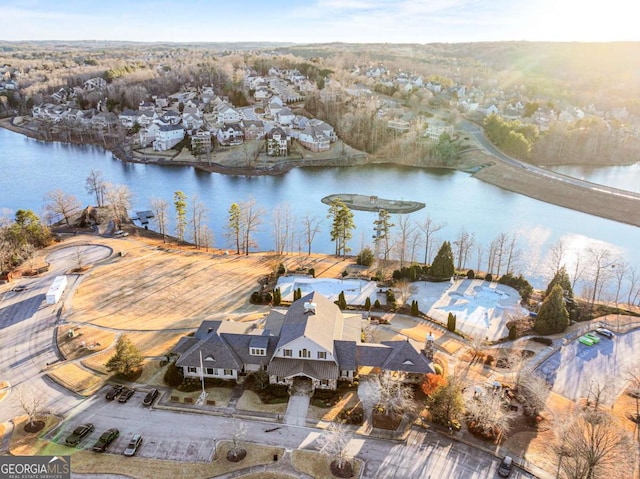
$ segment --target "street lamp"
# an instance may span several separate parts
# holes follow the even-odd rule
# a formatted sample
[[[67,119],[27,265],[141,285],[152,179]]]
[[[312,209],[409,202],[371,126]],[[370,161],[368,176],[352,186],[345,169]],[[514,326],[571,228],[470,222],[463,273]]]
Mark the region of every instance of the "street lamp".
[[[612,269],[616,267],[616,263],[612,263],[602,266],[599,261],[597,264],[596,274],[594,284],[591,302],[591,312],[593,315],[594,306],[595,302],[598,283],[600,276],[600,274],[603,269],[612,268]]]

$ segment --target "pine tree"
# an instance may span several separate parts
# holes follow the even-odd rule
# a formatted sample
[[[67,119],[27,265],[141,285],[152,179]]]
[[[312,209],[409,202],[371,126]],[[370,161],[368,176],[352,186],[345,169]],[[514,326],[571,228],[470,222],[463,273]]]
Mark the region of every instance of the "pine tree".
[[[341,291],[339,295],[338,302],[338,304],[341,310],[345,310],[347,306],[346,300],[345,296],[344,291]]]
[[[105,365],[109,371],[115,371],[126,377],[132,374],[134,370],[138,368],[142,364],[143,358],[138,348],[126,335],[122,335],[118,340],[115,347],[116,351],[114,355],[109,359]]]
[[[370,297],[367,297],[365,301],[365,302],[364,306],[365,310],[370,311],[371,309],[371,302]]]
[[[449,278],[453,276],[455,271],[454,268],[454,259],[450,243],[446,240],[442,245],[435,258],[434,259],[429,271],[430,276],[437,278]]]
[[[184,239],[185,230],[187,223],[186,215],[187,207],[187,202],[186,204],[187,196],[181,191],[176,191],[174,194],[174,204],[176,212],[176,233],[179,241],[183,243]]]
[[[552,288],[549,294],[545,298],[541,306],[535,321],[534,328],[539,334],[550,334],[562,332],[569,326],[569,314],[565,306],[563,290],[561,284],[556,284]]]
[[[411,309],[411,314],[414,316],[419,316],[419,311],[418,302],[417,300],[413,300],[412,302]]]
[[[555,285],[558,284],[562,287],[563,291],[563,295],[566,291],[566,297],[573,300],[573,295],[572,284],[569,276],[564,265],[557,272],[552,279],[548,285],[544,296],[548,296]]]
[[[455,332],[456,328],[456,322],[457,318],[456,317],[453,313],[449,312],[448,317],[447,325],[447,329],[452,332]]]

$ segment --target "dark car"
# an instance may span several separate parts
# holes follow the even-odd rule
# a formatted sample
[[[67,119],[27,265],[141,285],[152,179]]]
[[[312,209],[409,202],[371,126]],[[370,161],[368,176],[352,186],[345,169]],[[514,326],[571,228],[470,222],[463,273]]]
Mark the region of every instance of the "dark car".
[[[511,473],[513,465],[513,461],[512,457],[508,456],[505,456],[502,461],[498,469],[498,472],[499,476],[504,477],[509,477]]]
[[[124,388],[120,394],[118,400],[121,404],[127,402],[130,397],[134,394],[135,390],[133,389],[128,388]]]
[[[152,388],[154,389],[149,390],[145,397],[143,401],[143,405],[147,406],[151,405],[158,395],[158,391],[156,388]]]
[[[96,442],[93,447],[93,451],[100,452],[104,452],[109,445],[119,436],[119,430],[115,428],[111,428],[104,432]]]
[[[11,289],[12,292],[20,292],[24,291],[28,289],[28,286],[24,285],[18,285]]]
[[[140,434],[137,434],[133,435],[128,445],[122,453],[126,456],[131,456],[135,455],[136,452],[140,446],[142,442],[142,438]]]
[[[77,446],[84,437],[91,433],[94,429],[94,425],[90,423],[86,423],[88,424],[83,424],[75,428],[71,435],[66,438],[65,443],[69,446]]]
[[[107,400],[113,400],[123,391],[124,387],[123,385],[114,385],[106,394],[106,396],[105,396]]]

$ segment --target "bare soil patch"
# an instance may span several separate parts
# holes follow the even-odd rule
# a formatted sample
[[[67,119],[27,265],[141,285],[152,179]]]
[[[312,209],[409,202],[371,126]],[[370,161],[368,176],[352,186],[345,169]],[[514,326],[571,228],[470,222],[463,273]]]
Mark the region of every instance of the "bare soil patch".
[[[75,359],[87,356],[104,350],[114,343],[116,336],[114,332],[88,326],[80,327],[76,325],[67,324],[59,327],[57,339],[59,348],[66,359]]]

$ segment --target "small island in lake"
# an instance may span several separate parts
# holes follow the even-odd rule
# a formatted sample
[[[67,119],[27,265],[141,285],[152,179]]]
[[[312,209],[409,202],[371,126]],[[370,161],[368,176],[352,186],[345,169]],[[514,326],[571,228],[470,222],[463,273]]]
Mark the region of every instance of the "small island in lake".
[[[378,196],[371,196],[356,194],[332,194],[321,199],[322,203],[330,205],[335,200],[339,200],[346,204],[351,209],[365,211],[376,211],[385,210],[390,213],[394,213],[403,214],[415,212],[425,207],[425,204],[421,202],[400,200],[391,200],[379,198]]]

